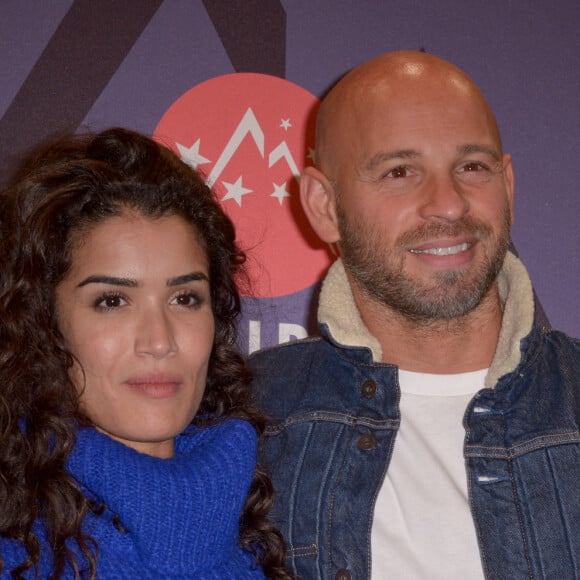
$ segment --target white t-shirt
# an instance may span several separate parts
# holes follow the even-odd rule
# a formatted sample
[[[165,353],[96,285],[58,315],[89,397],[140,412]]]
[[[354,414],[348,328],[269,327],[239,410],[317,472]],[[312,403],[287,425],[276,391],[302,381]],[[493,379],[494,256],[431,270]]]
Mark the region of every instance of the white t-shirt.
[[[483,574],[474,525],[468,503],[466,473],[463,452],[465,432],[462,422],[466,407],[477,391],[483,388],[487,369],[478,371],[451,375],[438,375],[399,371],[401,424],[396,437],[391,463],[376,502],[371,539],[373,580],[482,580]]]

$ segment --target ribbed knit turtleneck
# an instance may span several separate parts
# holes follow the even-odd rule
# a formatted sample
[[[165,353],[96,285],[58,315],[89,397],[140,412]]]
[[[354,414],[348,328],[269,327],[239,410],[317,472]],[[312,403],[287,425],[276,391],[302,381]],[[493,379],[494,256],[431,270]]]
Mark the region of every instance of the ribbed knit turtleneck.
[[[87,497],[107,506],[102,515],[89,515],[85,521],[86,531],[96,540],[99,547],[97,574],[99,579],[120,578],[144,578],[249,579],[264,578],[263,573],[255,569],[252,557],[238,548],[239,518],[246,499],[255,464],[257,440],[255,429],[245,421],[230,419],[216,426],[202,429],[191,427],[176,439],[174,458],[161,459],[141,454],[91,428],[79,430],[76,446],[69,459],[68,467]],[[128,533],[121,533],[112,523],[115,514]]]

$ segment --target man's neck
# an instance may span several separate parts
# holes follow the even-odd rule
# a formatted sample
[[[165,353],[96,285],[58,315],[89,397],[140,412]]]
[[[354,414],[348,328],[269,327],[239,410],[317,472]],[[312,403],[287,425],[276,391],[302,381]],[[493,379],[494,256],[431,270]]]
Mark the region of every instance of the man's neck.
[[[352,287],[354,298],[364,324],[381,345],[384,362],[392,363],[403,369],[418,372],[438,374],[452,374],[472,371],[490,367],[495,352],[502,323],[502,312],[497,285],[493,286],[479,305],[467,315],[449,320],[419,321],[410,319],[381,304],[371,300],[354,285]]]

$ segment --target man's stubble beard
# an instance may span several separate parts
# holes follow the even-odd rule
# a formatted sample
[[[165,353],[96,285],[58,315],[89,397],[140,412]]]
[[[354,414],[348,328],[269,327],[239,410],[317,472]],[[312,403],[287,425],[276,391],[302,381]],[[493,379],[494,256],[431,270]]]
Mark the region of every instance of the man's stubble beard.
[[[444,223],[428,224],[404,234],[397,239],[394,251],[384,248],[380,232],[356,222],[349,224],[340,206],[336,206],[341,239],[340,246],[344,265],[361,291],[374,301],[384,305],[408,319],[425,323],[459,318],[467,314],[480,304],[494,283],[502,267],[509,244],[509,234],[511,225],[509,207],[506,202],[503,211],[503,224],[497,239],[490,227],[473,217],[466,217],[454,223]],[[431,283],[415,278],[404,271],[405,258],[410,248],[430,239],[448,237],[452,238],[463,235],[475,236],[481,242],[491,239],[496,239],[490,254],[486,254],[474,274],[472,265],[450,271],[434,272]]]

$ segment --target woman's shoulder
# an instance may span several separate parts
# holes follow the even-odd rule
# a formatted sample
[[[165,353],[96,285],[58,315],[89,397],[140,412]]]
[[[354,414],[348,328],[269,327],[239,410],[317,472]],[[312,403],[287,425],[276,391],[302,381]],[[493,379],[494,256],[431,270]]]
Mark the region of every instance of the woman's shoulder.
[[[2,535],[0,538],[0,555],[2,559],[2,568],[0,574],[0,580],[12,579],[11,571],[26,561],[28,554],[22,542],[7,537]],[[38,563],[38,568],[31,568],[23,574],[23,578],[37,578],[35,570],[38,570],[38,577],[43,578],[49,577],[52,570],[52,565],[51,552],[47,549],[48,545],[44,528],[40,524],[38,520],[33,526],[33,530],[39,540],[40,546],[40,559]]]
[[[194,424],[190,425],[185,431],[176,438],[175,444],[177,452],[185,453],[189,451],[216,448],[226,449],[233,448],[239,450],[252,449],[257,446],[258,435],[256,430],[250,422],[244,419],[224,416],[207,425],[202,426]]]

